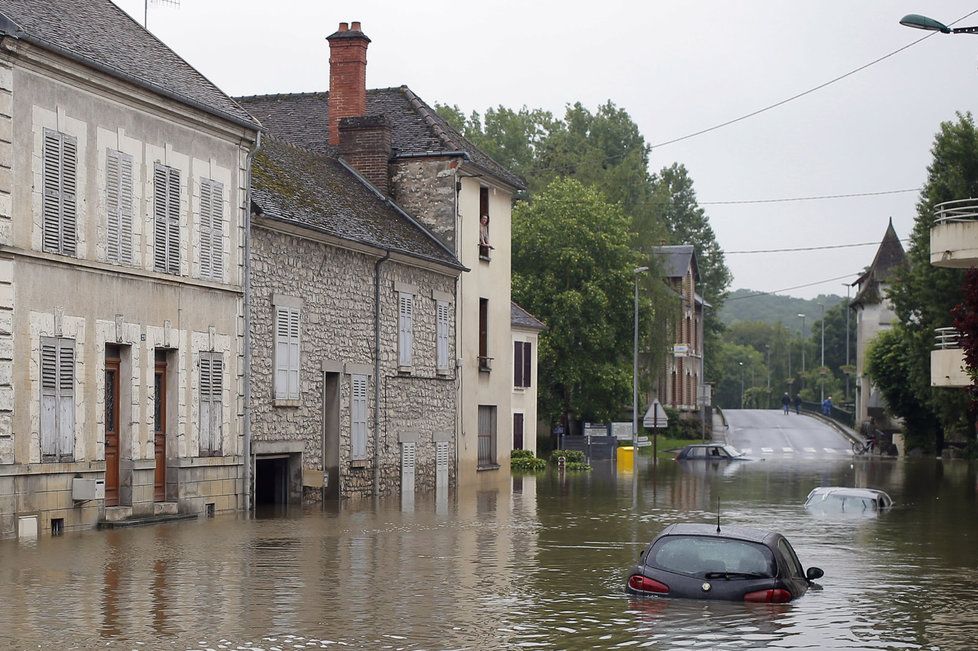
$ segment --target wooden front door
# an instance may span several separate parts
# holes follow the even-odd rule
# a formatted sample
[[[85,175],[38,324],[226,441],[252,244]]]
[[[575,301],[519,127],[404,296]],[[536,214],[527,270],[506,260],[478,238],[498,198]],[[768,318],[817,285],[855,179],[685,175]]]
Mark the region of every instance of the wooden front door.
[[[166,355],[165,351],[157,351],[154,378],[155,391],[154,408],[154,446],[155,460],[154,501],[165,501],[166,473],[166,415],[167,393],[166,388],[167,370]]]
[[[120,457],[119,409],[120,395],[120,361],[118,348],[113,346],[106,346],[105,361],[105,459],[106,465],[105,488],[105,506],[110,507],[119,505]]]

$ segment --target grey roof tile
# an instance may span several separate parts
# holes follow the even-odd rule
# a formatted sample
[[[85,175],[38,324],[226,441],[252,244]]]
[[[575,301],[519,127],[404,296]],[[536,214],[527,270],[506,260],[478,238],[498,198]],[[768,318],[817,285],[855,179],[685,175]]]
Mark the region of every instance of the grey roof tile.
[[[652,247],[652,252],[662,265],[662,273],[669,278],[684,277],[691,263],[694,268],[694,278],[698,280],[698,270],[695,259],[695,253],[693,245],[664,245]]]
[[[511,300],[511,326],[537,330],[542,330],[546,329],[546,325],[531,314],[515,302]]]
[[[464,269],[456,257],[428,231],[401,211],[337,159],[312,152],[270,137],[265,139],[255,157],[252,175],[252,199],[266,217],[301,226],[347,240],[397,252],[449,266],[456,269]]]
[[[384,115],[391,122],[393,155],[442,154],[449,152],[464,152],[473,164],[488,174],[517,189],[524,190],[526,186],[523,180],[503,167],[456,131],[428,105],[405,86],[392,88],[372,89],[367,91],[366,115]],[[337,151],[327,142],[328,92],[249,96],[236,98],[239,103],[261,121],[268,132],[277,137],[313,151],[335,155]]]
[[[155,37],[109,0],[0,0],[0,13],[8,19],[2,27],[6,33],[43,48],[52,50],[103,71],[238,123],[256,128],[260,126],[249,114],[188,63]]]

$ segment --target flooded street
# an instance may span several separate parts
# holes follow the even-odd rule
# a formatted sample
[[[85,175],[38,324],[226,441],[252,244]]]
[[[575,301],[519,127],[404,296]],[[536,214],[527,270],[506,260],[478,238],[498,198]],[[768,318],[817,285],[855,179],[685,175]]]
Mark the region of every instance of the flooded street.
[[[705,468],[668,462],[640,469],[639,480],[600,466],[587,476],[492,477],[496,482],[441,503],[419,497],[413,506],[392,502],[262,514],[254,519],[219,518],[143,528],[74,534],[27,543],[0,541],[0,645],[4,648],[290,649],[341,646],[370,649],[543,648],[972,648],[978,636],[978,528],[975,467],[965,462],[798,458]],[[713,522],[719,496],[723,522],[777,529],[789,536],[804,565],[824,568],[823,586],[791,604],[779,606],[631,599],[622,592],[626,572],[644,544],[669,522]],[[889,491],[897,505],[878,517],[835,518],[811,516],[800,506],[811,487],[830,484],[872,486]]]

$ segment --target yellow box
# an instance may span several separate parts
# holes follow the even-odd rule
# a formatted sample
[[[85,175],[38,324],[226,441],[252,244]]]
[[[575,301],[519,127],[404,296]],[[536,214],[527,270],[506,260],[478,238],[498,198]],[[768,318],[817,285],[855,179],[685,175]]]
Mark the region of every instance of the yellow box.
[[[633,470],[634,466],[634,455],[635,449],[631,446],[622,446],[617,449],[617,466],[618,470]]]

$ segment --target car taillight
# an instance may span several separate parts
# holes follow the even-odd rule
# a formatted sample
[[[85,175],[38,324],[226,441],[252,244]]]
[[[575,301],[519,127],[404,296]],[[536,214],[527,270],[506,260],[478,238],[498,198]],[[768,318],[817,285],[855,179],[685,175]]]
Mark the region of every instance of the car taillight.
[[[751,592],[744,595],[744,601],[760,603],[785,603],[790,601],[792,597],[791,593],[787,590],[781,589],[770,589]]]
[[[658,593],[669,593],[669,587],[665,584],[641,575],[632,575],[628,581],[629,587],[636,591]]]

